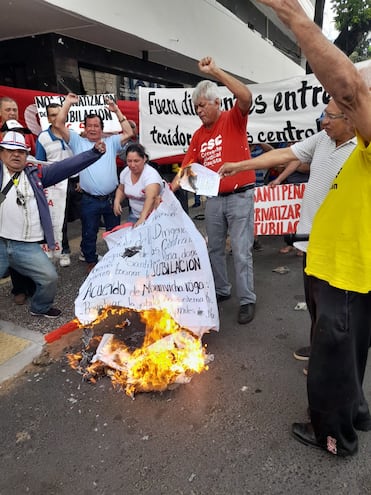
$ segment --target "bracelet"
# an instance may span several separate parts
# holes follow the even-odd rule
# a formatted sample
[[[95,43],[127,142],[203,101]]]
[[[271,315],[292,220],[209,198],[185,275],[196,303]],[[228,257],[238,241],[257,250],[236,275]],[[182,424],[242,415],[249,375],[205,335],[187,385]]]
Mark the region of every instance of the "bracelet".
[[[128,119],[124,116],[123,115],[122,119],[119,119],[119,123],[121,123],[127,120]]]

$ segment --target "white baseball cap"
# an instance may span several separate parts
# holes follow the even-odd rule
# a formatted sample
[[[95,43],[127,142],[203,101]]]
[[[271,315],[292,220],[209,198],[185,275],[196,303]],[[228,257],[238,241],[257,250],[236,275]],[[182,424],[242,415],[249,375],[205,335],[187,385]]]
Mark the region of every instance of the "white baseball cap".
[[[26,145],[24,136],[22,134],[12,131],[8,131],[4,136],[1,142],[0,143],[0,147],[3,148],[11,150],[17,150],[15,149],[26,151],[28,152],[30,150]]]
[[[4,123],[0,130],[2,132],[12,131],[20,132],[24,134],[31,134],[31,130],[26,127],[25,127],[16,120],[12,119],[5,121]]]

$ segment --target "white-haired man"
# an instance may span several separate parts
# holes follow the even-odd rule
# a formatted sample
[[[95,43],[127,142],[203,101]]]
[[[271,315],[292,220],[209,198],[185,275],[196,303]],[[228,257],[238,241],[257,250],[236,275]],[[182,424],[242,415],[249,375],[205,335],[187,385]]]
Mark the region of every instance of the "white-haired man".
[[[235,273],[236,292],[239,300],[238,323],[247,324],[254,318],[256,298],[254,290],[252,249],[254,241],[254,201],[255,171],[244,171],[232,177],[223,178],[220,183],[218,196],[207,198],[205,213],[206,232],[208,237],[208,250],[212,268],[218,302],[231,298],[231,285],[228,278],[226,259],[226,239],[229,232],[231,243]],[[217,66],[211,57],[205,57],[198,62],[200,71],[217,80],[228,88],[236,99],[235,105],[228,111],[221,111],[218,86],[209,80],[202,81],[197,85],[192,95],[192,100],[202,125],[194,134],[182,164],[183,168],[194,162],[199,163],[217,173],[225,161],[242,160],[250,157],[246,131],[248,114],[252,101],[252,95],[247,86]],[[175,177],[172,184],[173,190],[178,187],[178,177]]]

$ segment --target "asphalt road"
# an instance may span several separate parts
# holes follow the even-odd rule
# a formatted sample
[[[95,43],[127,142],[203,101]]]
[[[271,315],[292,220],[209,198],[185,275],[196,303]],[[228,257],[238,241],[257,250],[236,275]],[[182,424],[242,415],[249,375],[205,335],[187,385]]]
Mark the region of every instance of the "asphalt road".
[[[0,447],[0,495],[128,495],[145,494],[154,495],[335,494],[371,494],[371,434],[359,432],[359,454],[350,459],[342,459],[297,443],[289,434],[292,421],[306,421],[306,379],[302,372],[303,364],[292,357],[293,350],[308,343],[309,319],[307,312],[294,310],[295,304],[304,300],[301,273],[301,259],[293,254],[277,254],[283,239],[262,238],[263,251],[254,253],[256,290],[258,298],[256,317],[252,323],[241,326],[236,321],[238,302],[234,297],[220,305],[221,331],[204,336],[209,352],[216,356],[208,371],[194,377],[190,383],[167,392],[138,394],[134,400],[113,388],[107,377],[94,384],[83,382],[78,374],[67,365],[65,353],[79,345],[79,332],[48,346],[49,357],[40,365],[32,365],[19,375],[0,387],[1,442]],[[56,302],[65,310],[60,325],[73,317],[73,301],[85,274],[85,265],[78,262],[78,237],[75,238],[72,266],[59,270],[61,279]],[[14,307],[6,289],[1,287],[1,317],[43,333],[55,328],[56,322],[34,320],[24,307]],[[365,397],[371,397],[370,368],[365,380]],[[271,270],[284,264],[291,270],[285,274],[275,273]],[[196,223],[202,230],[202,220]]]

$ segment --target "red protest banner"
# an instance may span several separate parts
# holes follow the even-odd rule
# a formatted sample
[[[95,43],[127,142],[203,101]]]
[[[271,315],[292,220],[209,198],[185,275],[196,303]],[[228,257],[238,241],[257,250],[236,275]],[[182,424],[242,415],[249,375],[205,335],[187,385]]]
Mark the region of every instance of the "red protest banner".
[[[254,231],[255,235],[283,235],[289,233],[295,233],[300,214],[301,203],[305,188],[305,183],[299,184],[283,184],[275,187],[265,186],[256,188],[254,195],[255,202],[254,209]]]

